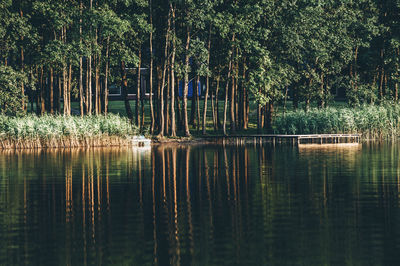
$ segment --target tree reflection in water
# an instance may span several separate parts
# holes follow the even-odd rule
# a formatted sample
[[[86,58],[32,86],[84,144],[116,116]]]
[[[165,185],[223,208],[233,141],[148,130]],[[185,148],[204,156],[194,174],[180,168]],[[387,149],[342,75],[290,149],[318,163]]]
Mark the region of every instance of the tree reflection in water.
[[[398,222],[400,180],[399,145],[365,144],[362,148],[348,147],[299,149],[287,146],[272,146],[260,143],[254,146],[186,145],[160,145],[147,149],[104,149],[1,152],[0,164],[0,264],[63,264],[182,265],[199,264],[203,265],[318,264],[361,264],[366,263],[387,264],[398,260],[399,233],[396,229]]]

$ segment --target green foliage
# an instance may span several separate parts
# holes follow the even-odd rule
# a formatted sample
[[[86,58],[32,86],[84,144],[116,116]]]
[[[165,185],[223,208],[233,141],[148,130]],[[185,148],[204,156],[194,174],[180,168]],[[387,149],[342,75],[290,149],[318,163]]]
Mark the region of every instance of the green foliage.
[[[12,68],[7,66],[0,66],[0,113],[8,115],[20,115],[24,113],[22,103],[23,98],[22,91],[22,84],[27,82],[27,76],[23,73],[16,71]]]
[[[12,66],[1,79],[15,82],[1,92],[4,100],[1,107],[3,113],[18,114],[18,106],[22,106],[22,80],[27,85],[24,89],[31,102],[37,101],[37,113],[57,112],[61,101],[57,91],[62,88],[62,98],[72,94],[72,100],[80,96],[89,114],[95,101],[99,107],[105,106],[105,82],[110,86],[118,86],[122,79],[121,65],[132,68],[138,67],[140,51],[142,67],[148,68],[153,61],[153,91],[157,90],[154,106],[161,106],[158,89],[170,75],[172,51],[175,52],[175,77],[181,81],[186,79],[191,80],[196,76],[209,77],[210,94],[217,93],[215,86],[219,84],[218,96],[235,94],[232,105],[242,109],[250,104],[239,101],[253,101],[261,107],[282,102],[285,97],[292,97],[295,109],[303,101],[307,108],[316,102],[319,107],[326,107],[333,98],[331,91],[344,91],[344,96],[352,106],[399,100],[400,70],[400,2],[385,0],[320,1],[316,0],[281,1],[265,0],[232,1],[222,0],[171,0],[167,1],[153,0],[79,0],[68,1],[48,0],[18,1],[6,0],[0,2],[0,65]],[[128,91],[137,86],[132,70],[127,77]],[[238,110],[238,120],[245,120],[245,110]],[[91,94],[95,97],[92,106],[87,102]],[[152,55],[148,50],[152,32]],[[50,75],[53,79],[53,87],[48,84]],[[35,82],[38,88],[37,92],[30,84]],[[233,89],[226,95],[225,88]],[[164,64],[167,74],[163,77]],[[186,58],[191,62],[186,65]]]

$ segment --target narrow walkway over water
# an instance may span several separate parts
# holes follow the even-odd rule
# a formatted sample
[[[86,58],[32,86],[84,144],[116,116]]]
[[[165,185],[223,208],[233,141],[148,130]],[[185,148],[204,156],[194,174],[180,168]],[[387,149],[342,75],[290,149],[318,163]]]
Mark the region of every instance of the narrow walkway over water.
[[[275,143],[283,143],[281,142],[296,144],[331,144],[354,143],[359,143],[361,136],[358,134],[317,134],[295,135],[271,134],[262,134],[258,135],[249,135],[243,136],[239,135],[219,136],[210,136],[206,138],[214,138],[218,143],[223,142],[221,143],[227,142],[240,144],[245,143],[252,142],[256,143],[264,141]]]

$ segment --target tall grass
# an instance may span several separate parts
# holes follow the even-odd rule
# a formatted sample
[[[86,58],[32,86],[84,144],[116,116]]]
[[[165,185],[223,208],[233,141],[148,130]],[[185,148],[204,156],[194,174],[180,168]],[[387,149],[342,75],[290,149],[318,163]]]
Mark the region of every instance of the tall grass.
[[[284,134],[337,134],[341,133],[346,134],[361,134],[364,139],[378,139],[395,138],[400,136],[400,104],[391,104],[387,103],[380,105],[365,105],[354,108],[337,108],[313,109],[307,112],[301,110],[293,111],[277,117],[274,123],[274,129],[275,133]]]
[[[129,137],[137,135],[139,133],[136,127],[132,126],[128,119],[117,115],[110,114],[106,116],[87,116],[83,117],[69,116],[53,116],[49,115],[41,116],[30,115],[23,117],[12,117],[0,115],[0,148],[32,148],[55,147],[71,147],[94,146],[118,146],[126,144]]]

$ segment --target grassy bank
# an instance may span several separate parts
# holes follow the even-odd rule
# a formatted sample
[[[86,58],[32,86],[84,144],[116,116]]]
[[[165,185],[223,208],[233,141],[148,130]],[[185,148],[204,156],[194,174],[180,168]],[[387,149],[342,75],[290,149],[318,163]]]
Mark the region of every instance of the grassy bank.
[[[61,116],[45,116],[39,117],[34,115],[18,118],[0,116],[0,148],[28,148],[51,147],[78,147],[101,146],[120,146],[129,144],[131,137],[139,135],[139,130],[130,123],[128,119],[124,116],[122,103],[114,101],[112,111],[120,114],[111,113],[107,116],[87,116],[83,118],[76,116],[67,117]],[[336,104],[331,107],[323,109],[313,108],[307,112],[302,109],[294,110],[290,108],[284,115],[282,106],[277,106],[273,124],[274,133],[279,134],[332,134],[339,133],[352,134],[356,133],[361,134],[363,139],[380,139],[395,138],[400,136],[400,104],[391,104],[387,103],[382,105],[367,105],[355,108],[346,107],[342,104]],[[236,131],[235,135],[261,134],[257,129],[256,113],[250,111],[250,118],[249,129]],[[211,117],[208,117],[207,125],[207,135],[221,136],[222,130],[214,131]],[[191,126],[191,132],[194,138],[202,138],[201,131]],[[148,130],[150,121],[146,121],[144,128]],[[164,141],[174,141],[169,138]]]
[[[307,112],[302,110],[292,111],[277,117],[274,123],[274,129],[275,133],[284,134],[296,134],[349,133],[355,133],[362,134],[363,139],[376,139],[395,138],[400,136],[400,104],[384,104],[382,105],[369,105],[353,108],[340,108],[312,109]]]
[[[112,114],[106,116],[86,116],[82,118],[74,116],[69,117],[44,115],[40,117],[32,115],[21,117],[14,117],[0,116],[0,148],[5,149],[28,148],[68,147],[116,146],[120,146],[129,144],[129,139],[134,136],[138,135],[138,129],[131,125],[127,118]]]

